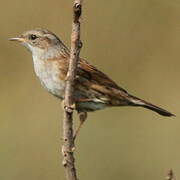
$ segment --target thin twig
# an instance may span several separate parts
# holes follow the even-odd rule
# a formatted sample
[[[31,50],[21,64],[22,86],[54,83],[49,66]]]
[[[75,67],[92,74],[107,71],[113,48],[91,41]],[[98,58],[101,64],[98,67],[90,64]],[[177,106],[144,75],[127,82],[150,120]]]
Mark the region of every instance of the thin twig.
[[[174,173],[172,169],[171,168],[168,172],[166,179],[169,180],[176,180]]]
[[[66,87],[65,91],[64,110],[63,131],[63,142],[64,142],[62,147],[63,161],[63,165],[65,168],[65,172],[67,180],[78,180],[75,165],[75,160],[73,152],[74,147],[73,130],[73,116],[74,102],[73,97],[75,80],[77,64],[78,64],[80,50],[82,45],[81,46],[80,37],[80,26],[81,6],[81,2],[80,0],[76,0],[74,1],[73,10],[73,19],[72,26],[71,43],[71,47],[70,60],[69,67],[66,79]]]

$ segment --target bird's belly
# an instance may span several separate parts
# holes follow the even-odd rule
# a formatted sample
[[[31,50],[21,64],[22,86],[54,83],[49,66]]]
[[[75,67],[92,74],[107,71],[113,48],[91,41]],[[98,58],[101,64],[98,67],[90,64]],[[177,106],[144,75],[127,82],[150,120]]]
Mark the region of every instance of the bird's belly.
[[[37,75],[40,80],[41,84],[52,94],[62,99],[64,98],[65,85],[65,81],[61,79],[60,78],[60,71],[56,62],[47,62],[43,60],[40,60],[34,59],[34,67],[36,75]]]
[[[42,85],[52,94],[56,96],[61,99],[65,98],[64,97],[65,85],[63,81],[50,78],[41,78],[39,77],[40,80]]]
[[[103,103],[99,102],[88,101],[86,102],[78,102],[76,105],[76,109],[77,107],[78,111],[83,111],[88,112],[92,111],[101,110],[107,107],[107,105]]]

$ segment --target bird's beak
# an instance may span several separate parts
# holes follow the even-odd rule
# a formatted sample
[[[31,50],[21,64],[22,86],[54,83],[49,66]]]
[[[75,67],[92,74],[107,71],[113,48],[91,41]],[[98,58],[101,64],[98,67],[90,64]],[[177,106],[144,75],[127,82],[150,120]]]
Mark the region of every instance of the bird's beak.
[[[16,37],[14,38],[10,38],[7,40],[11,41],[24,42],[26,40],[24,38],[20,37]]]

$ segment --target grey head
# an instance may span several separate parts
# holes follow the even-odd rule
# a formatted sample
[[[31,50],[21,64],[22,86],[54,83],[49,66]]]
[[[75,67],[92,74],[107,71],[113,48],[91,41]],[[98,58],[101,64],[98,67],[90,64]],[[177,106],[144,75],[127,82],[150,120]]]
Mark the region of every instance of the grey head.
[[[64,44],[62,42],[55,34],[48,30],[39,28],[34,30],[30,30],[23,32],[20,36],[13,38],[8,39],[10,40],[19,42],[29,50],[33,53],[31,54],[37,56],[37,54],[43,54],[45,51],[46,53],[49,51],[56,51],[60,53],[61,50],[65,50],[68,51],[68,50]]]

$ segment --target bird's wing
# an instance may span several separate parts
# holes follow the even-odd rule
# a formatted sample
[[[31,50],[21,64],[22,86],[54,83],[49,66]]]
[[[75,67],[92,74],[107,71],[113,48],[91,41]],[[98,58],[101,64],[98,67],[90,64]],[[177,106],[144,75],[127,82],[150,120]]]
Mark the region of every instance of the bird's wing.
[[[105,74],[104,73],[100,71],[96,68],[83,59],[80,59],[78,67],[78,75],[84,78],[85,78],[94,84],[94,86],[96,85],[101,86],[107,89],[114,89],[120,91],[124,93],[127,93],[127,91],[120,87]]]

